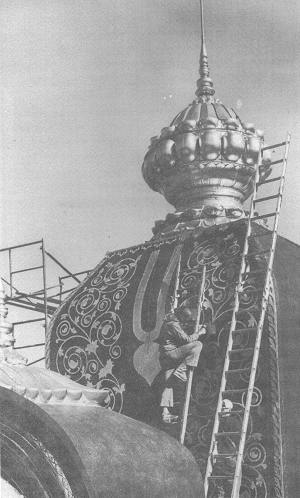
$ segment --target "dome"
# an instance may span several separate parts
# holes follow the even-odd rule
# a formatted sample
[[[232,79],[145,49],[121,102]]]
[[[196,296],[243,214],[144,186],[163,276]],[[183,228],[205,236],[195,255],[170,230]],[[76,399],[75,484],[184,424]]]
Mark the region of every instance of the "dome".
[[[233,109],[225,106],[217,99],[211,99],[202,102],[196,100],[177,115],[168,127],[162,129],[160,136],[153,138],[143,164],[143,175],[150,188],[163,194],[169,202],[179,210],[198,206],[200,200],[205,204],[210,203],[212,195],[222,196],[222,201],[227,206],[239,208],[252,191],[256,169],[259,159],[260,150],[263,144],[263,132],[259,130],[251,123],[243,123]]]
[[[14,365],[2,360],[0,363],[0,386],[11,390],[38,404],[44,404],[93,405],[100,405],[104,406],[109,392],[103,389],[97,390],[93,388],[85,387],[73,381],[67,377],[43,368],[21,365]]]
[[[177,126],[186,121],[195,121],[198,126],[206,121],[211,120],[211,122],[220,126],[224,125],[233,129],[238,129],[246,132],[254,132],[255,130],[254,125],[249,123],[243,123],[234,109],[224,105],[219,99],[212,98],[199,100],[197,99],[190,104],[173,119],[170,126]],[[259,131],[258,134],[261,138],[263,136],[263,132]]]
[[[167,201],[175,207],[174,222],[186,222],[189,217],[195,221],[200,218],[214,220],[214,224],[244,217],[243,204],[252,192],[258,167],[262,180],[270,173],[270,155],[260,153],[264,143],[263,131],[258,129],[251,123],[243,122],[233,109],[222,104],[220,100],[205,96],[193,102],[177,115],[168,127],[162,129],[160,136],[152,138],[149,150],[145,157],[142,169],[144,178],[150,188],[164,195]],[[168,220],[156,223],[154,234],[170,227],[170,214]]]
[[[202,44],[200,56],[200,77],[197,82],[196,99],[175,117],[169,125],[161,130],[160,135],[152,138],[148,151],[145,156],[142,168],[143,177],[151,189],[160,193],[175,207],[177,213],[196,212],[201,212],[203,216],[213,216],[225,223],[230,218],[239,218],[244,216],[243,204],[253,191],[256,174],[258,170],[262,179],[270,173],[270,155],[266,152],[263,156],[264,133],[253,124],[242,120],[232,108],[224,105],[220,100],[214,97],[213,83],[209,75],[208,62],[202,21]]]

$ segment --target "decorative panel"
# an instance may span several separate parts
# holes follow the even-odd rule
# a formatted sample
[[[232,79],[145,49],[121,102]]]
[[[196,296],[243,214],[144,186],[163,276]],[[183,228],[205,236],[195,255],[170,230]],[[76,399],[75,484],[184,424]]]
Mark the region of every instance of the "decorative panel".
[[[49,367],[81,383],[100,388],[107,387],[110,391],[109,408],[158,425],[158,406],[160,371],[157,340],[165,313],[170,309],[178,260],[181,252],[181,269],[179,301],[195,305],[204,264],[207,270],[205,299],[201,320],[212,320],[217,334],[206,339],[194,379],[187,431],[186,444],[197,460],[204,475],[232,312],[234,291],[238,275],[246,223],[239,221],[229,224],[196,231],[185,237],[151,241],[139,246],[109,253],[65,302],[53,318],[47,342],[47,359]],[[253,399],[243,469],[242,498],[282,497],[281,464],[280,415],[278,394],[276,304],[272,294],[264,330],[262,348]],[[264,278],[259,276],[246,279],[238,321],[238,328],[254,327],[257,323]],[[247,349],[254,343],[250,332],[236,337],[235,341],[246,351],[237,358],[236,369],[249,365],[250,359]],[[232,387],[243,389],[247,384],[247,378],[242,374],[232,380]],[[252,257],[251,269],[265,268],[265,259]],[[236,411],[245,403],[245,393],[232,399]],[[239,414],[235,418],[230,416],[231,431],[237,430],[242,423]],[[224,442],[225,448],[230,453],[235,451],[236,440],[229,439]],[[230,474],[235,459],[230,457],[221,471]],[[163,428],[176,437],[178,428]],[[177,410],[182,401],[182,397],[177,399]],[[216,498],[223,490],[216,490]],[[249,252],[256,252],[254,245]]]

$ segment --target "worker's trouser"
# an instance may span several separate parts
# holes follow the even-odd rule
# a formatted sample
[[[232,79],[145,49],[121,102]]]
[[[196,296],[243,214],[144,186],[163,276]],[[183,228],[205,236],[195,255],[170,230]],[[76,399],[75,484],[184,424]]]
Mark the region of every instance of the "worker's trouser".
[[[194,341],[172,350],[165,350],[160,353],[160,363],[163,370],[165,370],[165,386],[162,393],[160,406],[165,407],[173,407],[173,376],[174,376],[185,382],[187,379],[186,371],[188,367],[196,367],[198,364],[199,358],[202,348],[202,343],[198,341]]]

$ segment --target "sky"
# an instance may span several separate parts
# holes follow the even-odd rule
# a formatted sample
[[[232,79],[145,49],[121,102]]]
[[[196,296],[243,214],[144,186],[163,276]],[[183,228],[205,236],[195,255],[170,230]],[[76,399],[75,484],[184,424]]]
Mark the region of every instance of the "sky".
[[[151,138],[171,122],[174,116],[194,99],[195,83],[197,79],[200,39],[198,0],[25,0],[0,0],[0,109],[1,115],[0,142],[0,217],[0,247],[26,242],[44,237],[47,248],[73,271],[95,267],[107,251],[140,243],[151,238],[151,229],[156,219],[162,219],[174,209],[159,194],[151,191],[142,178],[141,166]],[[238,107],[241,118],[265,130],[266,142],[272,144],[283,140],[288,130],[292,132],[292,142],[279,233],[300,244],[300,171],[297,159],[300,153],[300,89],[300,2],[271,0],[211,0],[205,2],[206,35],[210,69],[217,96],[226,105]]]

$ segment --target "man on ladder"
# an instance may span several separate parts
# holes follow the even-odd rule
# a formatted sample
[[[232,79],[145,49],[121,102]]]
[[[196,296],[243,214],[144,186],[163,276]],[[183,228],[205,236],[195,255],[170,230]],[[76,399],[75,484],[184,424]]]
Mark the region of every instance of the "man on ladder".
[[[165,383],[161,398],[162,416],[163,423],[176,423],[179,417],[173,414],[168,410],[173,407],[173,390],[176,380],[179,379],[185,383],[187,380],[187,368],[195,368],[198,364],[199,359],[202,348],[202,342],[198,339],[207,333],[207,325],[199,325],[195,332],[194,327],[193,312],[188,306],[181,306],[166,315],[161,331],[159,340],[160,348],[160,355],[159,360],[165,376]]]

